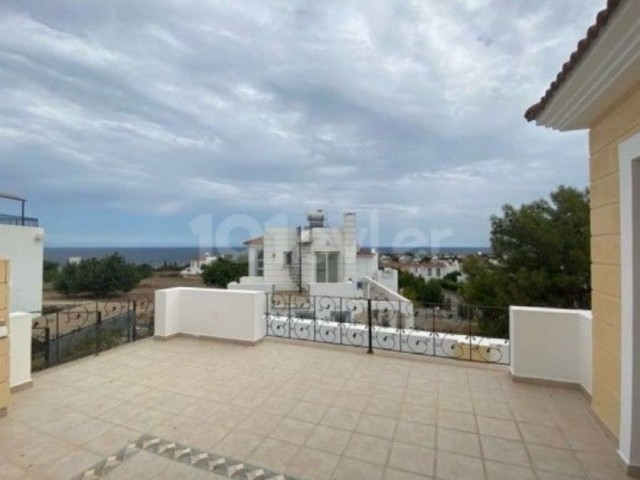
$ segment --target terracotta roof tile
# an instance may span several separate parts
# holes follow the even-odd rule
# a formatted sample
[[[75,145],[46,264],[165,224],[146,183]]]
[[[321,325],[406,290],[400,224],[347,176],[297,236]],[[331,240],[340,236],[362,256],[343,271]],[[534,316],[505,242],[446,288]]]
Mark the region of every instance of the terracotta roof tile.
[[[624,0],[608,0],[606,8],[597,14],[595,24],[588,29],[585,37],[578,42],[576,50],[570,55],[569,59],[562,67],[556,78],[551,84],[539,102],[531,106],[525,113],[525,117],[527,121],[534,121],[542,114],[548,104],[559,89],[584,57],[600,34],[604,29],[612,15]]]
[[[264,244],[264,237],[255,237],[257,238],[252,238],[244,242],[244,245],[249,246],[260,246]]]

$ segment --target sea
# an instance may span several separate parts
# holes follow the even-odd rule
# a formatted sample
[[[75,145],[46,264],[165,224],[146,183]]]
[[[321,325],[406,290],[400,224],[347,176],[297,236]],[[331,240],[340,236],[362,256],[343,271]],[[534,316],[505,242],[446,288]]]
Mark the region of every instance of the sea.
[[[101,258],[117,252],[129,262],[137,264],[148,264],[155,267],[173,263],[180,265],[186,264],[192,259],[197,258],[206,253],[235,257],[241,256],[246,253],[246,248],[242,246],[236,247],[213,248],[209,249],[196,247],[45,247],[44,252],[45,259],[63,264],[67,262],[70,257],[79,257],[83,259],[92,258]],[[381,254],[392,254],[415,253],[444,255],[448,254],[455,255],[465,255],[481,253],[491,254],[490,248],[484,247],[442,247],[435,249],[424,247],[399,248],[395,247],[378,247],[377,251]]]

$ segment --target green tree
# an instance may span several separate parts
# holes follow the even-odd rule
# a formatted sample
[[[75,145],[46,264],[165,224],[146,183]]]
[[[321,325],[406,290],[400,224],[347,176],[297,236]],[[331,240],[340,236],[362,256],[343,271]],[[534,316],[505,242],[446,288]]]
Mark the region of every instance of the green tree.
[[[458,290],[458,280],[461,275],[461,271],[455,271],[447,274],[442,277],[441,282],[442,288],[445,290],[455,292]]]
[[[517,208],[506,204],[502,210],[502,215],[491,217],[491,244],[494,257],[493,261],[477,257],[468,257],[462,266],[467,279],[461,289],[462,296],[466,302],[478,305],[494,305],[498,306],[521,305],[567,308],[590,308],[590,242],[589,219],[589,191],[561,186],[551,194],[549,200],[539,200]]]
[[[57,276],[59,268],[59,263],[54,261],[44,260],[43,265],[43,281],[46,283],[50,283],[54,282]]]
[[[118,292],[128,292],[137,286],[141,279],[138,269],[134,264],[127,263],[123,257],[115,253],[102,259],[92,258],[84,260],[77,264],[67,263],[61,270],[54,283],[54,289],[66,295],[89,295],[99,298],[111,296]]]
[[[143,264],[137,265],[137,269],[141,279],[145,279],[151,277],[154,271],[153,267],[147,263]]]
[[[399,288],[401,289],[403,296],[415,302],[424,303],[443,303],[444,297],[441,281],[436,279],[429,280],[428,282],[423,278],[407,272],[399,271]]]
[[[248,276],[248,263],[244,262],[238,262],[223,258],[220,258],[212,263],[203,267],[203,269],[201,277],[206,285],[225,289],[230,282],[237,281],[243,276]]]

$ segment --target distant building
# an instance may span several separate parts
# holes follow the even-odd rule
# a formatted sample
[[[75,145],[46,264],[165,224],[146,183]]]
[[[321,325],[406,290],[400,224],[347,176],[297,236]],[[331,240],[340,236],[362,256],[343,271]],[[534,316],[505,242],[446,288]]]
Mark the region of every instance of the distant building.
[[[461,268],[459,262],[455,261],[451,262],[437,259],[433,259],[426,262],[411,265],[408,270],[412,274],[423,278],[427,281],[434,279],[441,279],[446,275],[460,270]]]
[[[181,271],[182,276],[197,276],[202,274],[202,268],[207,265],[211,264],[218,260],[218,256],[214,256],[207,252],[202,256],[198,258],[192,259],[191,258],[189,266]]]
[[[81,263],[82,259],[80,256],[74,256],[68,258],[67,263],[73,265],[77,265]]]
[[[316,292],[330,292],[335,295],[354,296],[362,281],[367,278],[379,283],[393,292],[397,292],[397,270],[380,271],[378,253],[372,248],[358,248],[356,236],[356,214],[352,212],[344,213],[342,227],[331,227],[327,225],[324,212],[316,211],[308,214],[308,224],[303,227],[292,228],[270,227],[266,229],[263,236],[248,240],[244,243],[248,250],[249,276],[241,279],[239,286],[252,285],[267,290],[273,289],[284,290],[307,290],[311,288]]]

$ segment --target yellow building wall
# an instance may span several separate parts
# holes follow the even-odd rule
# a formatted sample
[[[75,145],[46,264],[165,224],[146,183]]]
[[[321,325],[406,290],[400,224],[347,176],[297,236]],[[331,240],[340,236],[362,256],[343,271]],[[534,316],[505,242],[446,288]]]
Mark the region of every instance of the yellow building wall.
[[[4,338],[0,338],[0,416],[4,415],[8,406],[9,400],[9,338],[5,336]],[[7,260],[0,260],[0,327],[4,327],[8,326],[8,270],[9,266]]]
[[[621,337],[620,288],[620,210],[618,146],[620,142],[640,131],[640,83],[590,127],[591,244],[593,335],[593,389],[592,404],[593,410],[614,435],[619,436],[620,408],[620,343]]]

